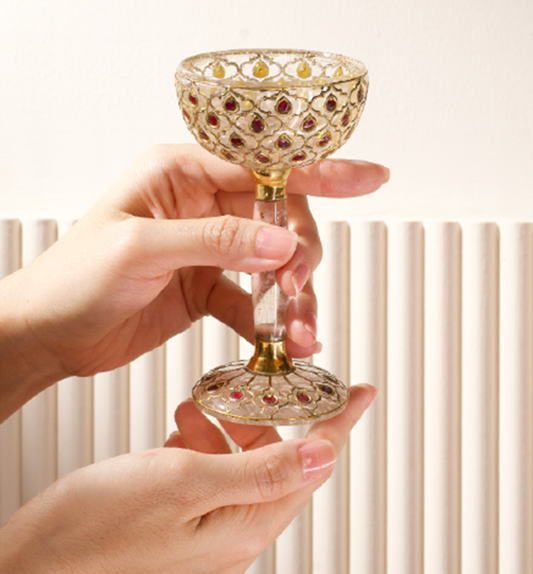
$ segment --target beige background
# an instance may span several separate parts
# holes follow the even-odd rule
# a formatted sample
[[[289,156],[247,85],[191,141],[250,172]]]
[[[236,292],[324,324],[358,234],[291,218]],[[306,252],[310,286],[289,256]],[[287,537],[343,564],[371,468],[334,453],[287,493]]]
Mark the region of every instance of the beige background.
[[[376,196],[357,201],[320,202],[320,212],[333,219],[356,215],[449,218],[509,216],[529,219],[533,214],[530,177],[533,154],[533,3],[529,0],[402,0],[322,0],[288,1],[201,0],[109,1],[25,0],[1,3],[0,18],[0,216],[78,217],[98,199],[144,149],[157,142],[192,142],[178,111],[173,86],[174,69],[181,59],[196,52],[237,47],[296,47],[340,52],[362,59],[370,69],[371,89],[367,109],[352,141],[338,155],[381,161],[392,169],[392,182]]]

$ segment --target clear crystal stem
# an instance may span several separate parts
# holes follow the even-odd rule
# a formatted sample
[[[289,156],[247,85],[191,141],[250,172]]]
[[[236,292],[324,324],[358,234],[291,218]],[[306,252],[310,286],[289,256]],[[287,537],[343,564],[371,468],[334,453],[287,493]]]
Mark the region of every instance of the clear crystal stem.
[[[286,339],[285,317],[289,298],[280,289],[276,281],[276,272],[272,270],[252,274],[252,297],[254,309],[254,319],[256,338],[259,340],[277,342]],[[276,201],[266,201],[256,200],[254,210],[254,219],[263,222],[287,228],[287,210],[286,199]]]
[[[288,297],[280,288],[276,280],[276,270],[271,270],[252,274],[252,298],[254,310],[254,319],[256,343],[255,352],[248,365],[251,370],[264,373],[282,373],[292,371],[293,365],[285,350],[286,330],[286,313],[288,305]],[[254,220],[286,228],[288,223],[287,204],[285,188],[289,172],[286,171],[274,174],[264,174],[253,172],[256,180],[256,199],[254,209]]]

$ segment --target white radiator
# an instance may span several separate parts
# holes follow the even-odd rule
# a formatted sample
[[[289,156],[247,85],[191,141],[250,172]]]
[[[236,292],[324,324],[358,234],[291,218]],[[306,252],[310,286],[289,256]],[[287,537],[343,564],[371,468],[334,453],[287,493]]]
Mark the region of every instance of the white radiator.
[[[315,361],[351,384],[369,382],[380,388],[378,399],[354,431],[330,481],[316,494],[311,504],[249,570],[255,574],[533,574],[533,223],[500,222],[405,222],[392,220],[321,224],[325,258],[314,280],[319,299],[319,337],[325,348]],[[122,453],[161,445],[174,426],[173,411],[203,371],[224,361],[250,355],[252,348],[210,318],[119,371],[81,380],[67,379],[32,400],[0,427],[0,525],[20,506],[61,475],[83,465]],[[0,220],[0,277],[39,255],[68,226],[49,221],[18,222]],[[298,435],[304,428],[283,429],[285,437]],[[216,352],[202,353],[205,345]]]

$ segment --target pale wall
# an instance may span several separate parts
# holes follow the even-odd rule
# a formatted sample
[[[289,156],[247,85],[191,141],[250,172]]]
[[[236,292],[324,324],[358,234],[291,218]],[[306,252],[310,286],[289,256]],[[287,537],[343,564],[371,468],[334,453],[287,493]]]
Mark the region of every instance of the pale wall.
[[[406,217],[438,216],[447,218],[512,216],[533,219],[532,167],[533,161],[533,2],[529,0],[304,0],[210,0],[112,0],[70,1],[3,0],[0,12],[0,217],[26,215],[75,217],[86,211],[144,149],[157,142],[191,142],[177,107],[173,85],[174,68],[181,59],[196,52],[237,47],[296,47],[340,52],[362,59],[370,69],[371,89],[368,104],[356,134],[339,154],[382,162],[392,169],[391,183],[373,198],[320,203],[320,212],[337,219],[359,214],[378,217],[393,213]]]

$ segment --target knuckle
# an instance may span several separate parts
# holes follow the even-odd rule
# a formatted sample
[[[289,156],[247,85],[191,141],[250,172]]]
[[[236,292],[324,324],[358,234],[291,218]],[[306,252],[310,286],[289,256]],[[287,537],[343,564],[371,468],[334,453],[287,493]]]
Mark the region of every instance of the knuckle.
[[[216,252],[226,257],[235,258],[241,253],[244,243],[244,236],[239,219],[233,216],[227,215],[215,218],[205,227],[205,235],[204,239],[206,244],[214,248]]]
[[[145,153],[148,158],[154,160],[158,159],[167,155],[171,150],[170,144],[158,143],[148,148],[148,149]]]
[[[288,476],[287,470],[281,457],[274,455],[270,455],[253,466],[253,476],[257,490],[262,500],[266,501],[279,499],[285,495],[286,487]]]
[[[144,252],[146,231],[143,221],[137,218],[131,218],[121,223],[117,231],[118,235],[114,244],[119,260],[129,263]]]

